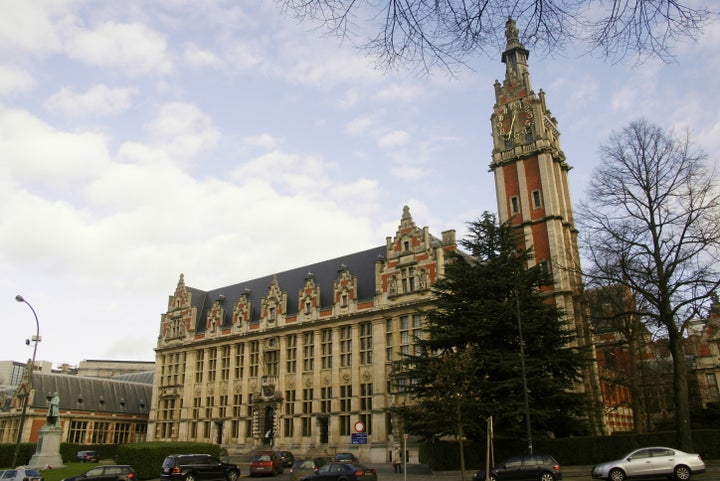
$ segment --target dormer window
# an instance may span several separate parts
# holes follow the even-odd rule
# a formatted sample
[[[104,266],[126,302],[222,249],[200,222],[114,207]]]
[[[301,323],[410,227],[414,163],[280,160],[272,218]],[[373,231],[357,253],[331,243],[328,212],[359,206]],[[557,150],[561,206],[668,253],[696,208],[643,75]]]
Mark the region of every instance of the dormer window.
[[[408,240],[404,240],[406,241],[403,241],[403,246],[405,252],[410,251],[410,242]]]
[[[415,291],[415,267],[408,267],[401,270],[402,276],[402,285],[403,293],[409,293]]]
[[[341,305],[342,307],[346,307],[348,304],[348,294],[346,293],[342,293],[341,296]]]
[[[308,298],[305,302],[305,314],[311,314],[312,308],[312,304],[310,300]]]
[[[270,306],[268,309],[268,320],[270,321],[274,321],[276,317],[276,309],[274,306]]]

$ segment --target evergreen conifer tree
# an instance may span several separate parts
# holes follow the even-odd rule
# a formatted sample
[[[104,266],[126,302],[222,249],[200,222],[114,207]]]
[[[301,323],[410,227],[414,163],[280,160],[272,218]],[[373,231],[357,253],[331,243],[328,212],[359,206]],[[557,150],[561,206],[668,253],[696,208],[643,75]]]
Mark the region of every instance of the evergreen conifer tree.
[[[553,278],[541,263],[528,268],[531,252],[520,249],[519,231],[506,224],[499,225],[494,215],[486,212],[479,220],[469,223],[469,235],[458,243],[464,250],[455,252],[446,266],[445,276],[434,284],[433,290],[437,300],[434,309],[425,313],[428,319],[421,338],[416,340],[415,350],[397,362],[394,372],[400,386],[410,394],[414,402],[405,411],[407,432],[428,437],[455,435],[461,430],[469,438],[484,438],[485,419],[492,415],[496,437],[526,438],[526,430],[519,334],[518,313],[521,323],[533,438],[586,434],[587,426],[583,420],[588,398],[577,389],[584,363],[589,362],[588,353],[574,346],[575,334],[563,320],[562,313],[548,300]]]

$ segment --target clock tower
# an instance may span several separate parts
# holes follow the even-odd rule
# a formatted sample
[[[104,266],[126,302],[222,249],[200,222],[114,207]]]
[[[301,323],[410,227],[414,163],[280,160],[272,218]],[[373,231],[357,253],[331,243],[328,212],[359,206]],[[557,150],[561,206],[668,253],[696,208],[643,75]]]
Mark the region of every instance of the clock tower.
[[[544,264],[552,273],[554,279],[553,298],[556,305],[565,314],[567,323],[577,333],[577,346],[592,346],[592,337],[586,310],[581,301],[583,286],[580,271],[580,257],[569,189],[568,174],[570,168],[560,147],[557,121],[546,107],[545,94],[541,89],[537,95],[532,89],[528,65],[529,52],[519,40],[519,33],[514,20],[510,18],[506,23],[505,34],[508,42],[500,60],[507,66],[503,83],[496,81],[494,86],[496,101],[491,119],[493,135],[493,157],[490,168],[495,178],[499,220],[523,230],[525,247],[532,248],[534,258],[531,262]],[[600,407],[601,399],[597,369],[594,364],[585,374],[582,388],[589,392],[595,405]],[[595,434],[603,434],[602,417],[600,411],[588,419]]]

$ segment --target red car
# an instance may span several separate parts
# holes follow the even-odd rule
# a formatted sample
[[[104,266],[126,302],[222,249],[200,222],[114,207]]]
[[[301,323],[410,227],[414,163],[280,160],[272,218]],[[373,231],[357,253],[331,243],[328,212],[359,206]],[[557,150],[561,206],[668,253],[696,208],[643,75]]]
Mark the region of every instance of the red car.
[[[263,475],[270,475],[274,476],[278,474],[282,474],[284,470],[281,460],[274,451],[262,451],[254,454],[250,464],[250,476]]]

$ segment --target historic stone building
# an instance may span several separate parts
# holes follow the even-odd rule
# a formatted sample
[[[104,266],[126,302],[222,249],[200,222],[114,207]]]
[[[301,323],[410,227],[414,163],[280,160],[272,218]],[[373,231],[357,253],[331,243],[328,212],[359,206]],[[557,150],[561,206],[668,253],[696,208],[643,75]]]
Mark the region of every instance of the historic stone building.
[[[387,409],[407,401],[389,381],[391,365],[399,353],[409,352],[421,327],[423,311],[432,306],[431,285],[442,274],[447,252],[456,248],[454,231],[443,232],[439,239],[415,224],[406,206],[395,236],[386,238],[386,244],[339,258],[208,291],[187,287],[182,275],[162,317],[156,357],[156,373],[147,439],[159,441],[197,440],[220,443],[231,452],[247,452],[267,444],[301,452],[358,449],[366,461],[385,461],[388,450],[403,437],[400,421],[387,414]]]
[[[188,287],[182,275],[163,315],[156,352],[156,373],[147,439],[161,441],[195,440],[220,443],[231,452],[248,452],[267,444],[304,453],[356,450],[367,462],[385,462],[392,446],[406,439],[402,424],[387,409],[408,402],[400,386],[390,382],[393,359],[413,349],[413,337],[420,334],[424,312],[433,307],[432,283],[442,275],[447,252],[457,249],[453,230],[434,238],[427,228],[418,228],[405,206],[396,234],[380,246],[342,257],[208,291]],[[500,221],[508,220],[525,231],[527,245],[534,249],[536,262],[546,264],[556,278],[555,301],[577,333],[578,345],[591,345],[591,335],[580,300],[582,292],[577,241],[567,177],[569,168],[559,144],[557,123],[545,105],[545,95],[532,92],[527,64],[528,52],[519,41],[514,21],[507,21],[507,47],[501,57],[507,68],[504,83],[496,83],[496,106],[491,118],[494,142],[491,169],[495,174]],[[601,406],[596,369],[590,369],[583,386]],[[603,431],[599,412],[590,416],[596,432]],[[408,438],[411,462],[416,452],[412,437]]]

